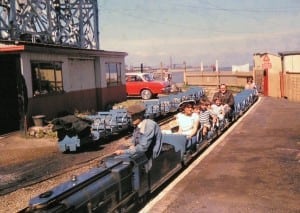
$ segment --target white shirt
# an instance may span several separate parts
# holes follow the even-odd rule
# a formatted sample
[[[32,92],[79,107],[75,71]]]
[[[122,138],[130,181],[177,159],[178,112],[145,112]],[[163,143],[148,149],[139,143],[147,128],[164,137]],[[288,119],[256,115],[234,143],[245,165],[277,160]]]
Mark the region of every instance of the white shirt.
[[[179,126],[182,131],[181,134],[188,135],[190,135],[192,131],[195,124],[195,122],[199,122],[199,118],[198,118],[197,114],[194,113],[190,116],[188,116],[183,113],[178,113],[176,117],[177,117],[177,121]]]

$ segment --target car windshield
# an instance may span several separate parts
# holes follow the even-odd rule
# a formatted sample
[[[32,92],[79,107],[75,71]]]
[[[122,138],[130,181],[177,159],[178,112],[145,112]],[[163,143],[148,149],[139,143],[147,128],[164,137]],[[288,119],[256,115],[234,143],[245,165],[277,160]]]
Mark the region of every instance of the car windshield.
[[[144,73],[146,74],[143,74],[143,78],[147,81],[154,81],[154,79],[152,75],[148,73]]]

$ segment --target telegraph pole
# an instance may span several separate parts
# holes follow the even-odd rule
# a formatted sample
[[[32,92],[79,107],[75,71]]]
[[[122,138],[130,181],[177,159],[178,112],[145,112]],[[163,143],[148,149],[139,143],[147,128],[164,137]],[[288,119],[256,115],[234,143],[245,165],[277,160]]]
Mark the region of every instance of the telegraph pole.
[[[187,85],[186,74],[186,62],[185,61],[183,62],[184,66],[184,85]]]

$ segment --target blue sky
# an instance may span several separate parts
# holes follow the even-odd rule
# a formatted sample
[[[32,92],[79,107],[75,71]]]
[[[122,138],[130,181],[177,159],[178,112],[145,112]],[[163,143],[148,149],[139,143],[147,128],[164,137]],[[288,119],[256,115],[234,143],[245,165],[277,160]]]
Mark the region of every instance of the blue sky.
[[[160,66],[161,61],[164,66],[168,66],[171,62],[175,64],[180,64],[184,61],[189,65],[200,66],[201,61],[206,65],[212,65],[217,59],[220,66],[240,65],[247,63],[253,64],[253,53],[264,52],[276,53],[284,51],[300,51],[300,0],[294,0],[98,0],[100,21],[100,48],[104,50],[128,52],[128,55],[125,60],[128,66],[138,66],[142,63],[146,66]]]

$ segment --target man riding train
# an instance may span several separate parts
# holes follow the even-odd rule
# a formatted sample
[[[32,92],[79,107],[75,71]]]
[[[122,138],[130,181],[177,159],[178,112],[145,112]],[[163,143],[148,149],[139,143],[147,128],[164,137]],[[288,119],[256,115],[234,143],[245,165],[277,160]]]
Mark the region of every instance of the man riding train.
[[[139,104],[127,107],[127,111],[131,116],[132,122],[134,129],[132,140],[132,145],[128,149],[122,150],[117,150],[113,153],[117,155],[126,154],[133,155],[140,152],[144,152],[148,160],[153,158],[153,159],[157,158],[161,150],[162,144],[162,133],[159,125],[154,121],[150,119],[145,119],[144,116],[146,109],[143,105]]]

